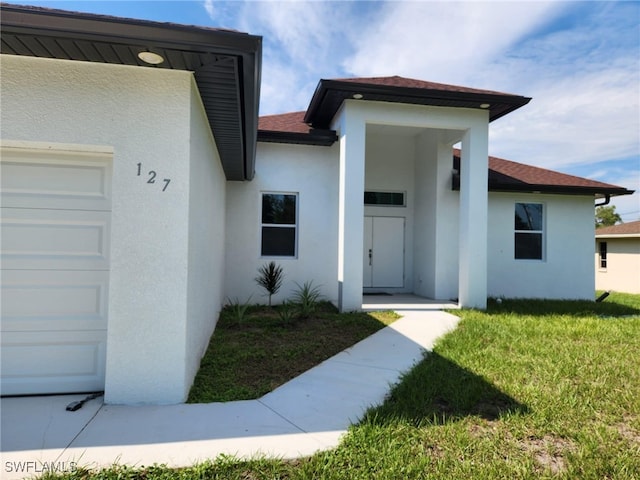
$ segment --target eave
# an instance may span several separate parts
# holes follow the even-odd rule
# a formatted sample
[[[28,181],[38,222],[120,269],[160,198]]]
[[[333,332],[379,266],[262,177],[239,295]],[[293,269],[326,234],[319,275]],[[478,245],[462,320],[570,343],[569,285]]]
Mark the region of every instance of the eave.
[[[251,180],[254,174],[260,85],[262,37],[232,31],[128,19],[97,15],[2,4],[0,54],[135,66],[146,68],[174,69],[193,72],[220,156],[227,180]],[[161,55],[166,60],[158,65],[150,66],[138,58],[138,52],[147,51]]]
[[[307,133],[258,130],[258,142],[271,143],[299,144],[303,145],[322,146],[332,146],[338,139],[336,132],[332,130],[316,130],[312,129]]]
[[[600,235],[596,233],[595,238],[602,238],[619,239],[636,238],[640,238],[640,234],[604,234]]]
[[[579,177],[490,156],[489,159],[488,190],[492,192],[535,193],[567,195],[587,195],[608,199],[613,196],[628,195],[635,192],[619,186]],[[460,150],[454,148],[452,190],[459,190],[460,184]]]
[[[494,192],[506,192],[556,194],[563,195],[585,195],[594,196],[597,198],[604,198],[608,197],[633,194],[634,191],[619,187],[595,187],[567,186],[532,184],[511,185],[488,181],[488,190]]]
[[[484,109],[489,110],[489,120],[493,121],[527,104],[532,98],[515,95],[490,92],[480,92],[458,91],[371,84],[340,80],[329,80],[323,79],[318,84],[304,118],[304,122],[316,128],[329,128],[332,120],[345,100],[354,98],[354,95],[362,100],[445,107]]]

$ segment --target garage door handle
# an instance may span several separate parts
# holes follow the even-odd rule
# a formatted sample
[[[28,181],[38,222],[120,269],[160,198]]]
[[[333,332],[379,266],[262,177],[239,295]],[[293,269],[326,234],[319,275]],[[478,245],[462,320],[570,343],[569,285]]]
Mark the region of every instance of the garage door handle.
[[[369,249],[368,253],[369,259],[369,264],[371,267],[372,263],[372,249]]]

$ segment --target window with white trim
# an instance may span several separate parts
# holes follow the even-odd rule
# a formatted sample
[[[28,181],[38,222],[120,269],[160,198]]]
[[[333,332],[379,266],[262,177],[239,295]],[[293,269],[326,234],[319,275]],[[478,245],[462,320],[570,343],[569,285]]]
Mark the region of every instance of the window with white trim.
[[[606,269],[607,267],[607,242],[602,241],[600,242],[599,243],[599,259],[600,269]]]
[[[364,191],[364,204],[370,206],[387,206],[402,207],[406,206],[405,199],[405,192],[389,191]]]
[[[543,260],[544,231],[543,229],[544,221],[543,215],[544,213],[543,204],[535,203],[515,203],[515,218],[514,222],[515,236],[515,259],[520,259]]]
[[[262,193],[262,200],[261,229],[261,255],[267,257],[295,257],[297,254],[297,194],[293,193]]]

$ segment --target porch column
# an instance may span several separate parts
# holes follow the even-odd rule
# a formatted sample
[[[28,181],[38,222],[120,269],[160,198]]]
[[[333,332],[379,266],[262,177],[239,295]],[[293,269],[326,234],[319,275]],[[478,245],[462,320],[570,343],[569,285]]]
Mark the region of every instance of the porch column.
[[[459,244],[459,302],[462,307],[485,309],[487,304],[487,241],[488,183],[488,123],[483,122],[472,127],[465,132],[462,142],[460,177],[460,213]]]
[[[361,310],[362,306],[363,282],[363,252],[364,204],[365,155],[365,123],[358,115],[350,114],[348,106],[342,112],[339,129],[340,141],[339,188],[339,224],[338,231],[339,235],[338,258],[339,308],[341,312],[357,310]]]

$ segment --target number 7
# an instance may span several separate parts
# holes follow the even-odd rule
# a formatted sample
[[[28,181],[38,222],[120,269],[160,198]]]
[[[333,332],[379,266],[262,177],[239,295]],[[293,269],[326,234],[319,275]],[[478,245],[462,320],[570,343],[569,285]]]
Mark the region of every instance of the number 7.
[[[164,192],[166,190],[170,182],[170,179],[166,179],[166,178],[162,180],[165,182],[164,188],[163,186],[162,190]]]

